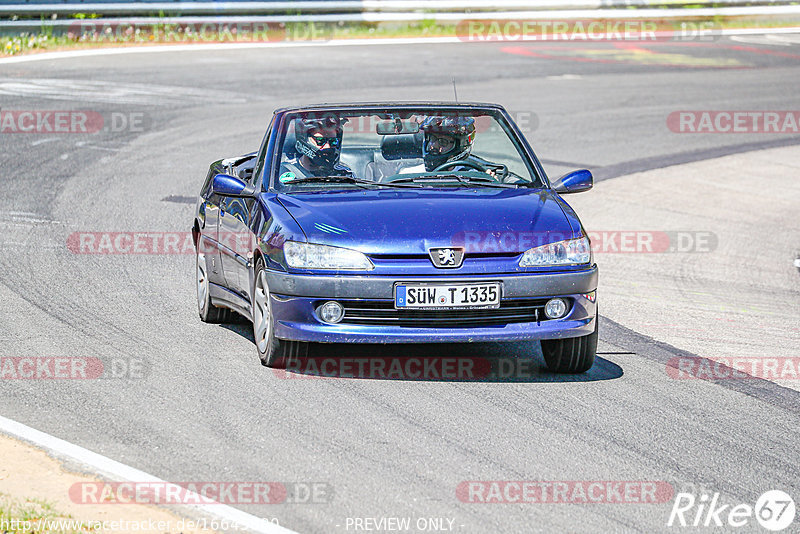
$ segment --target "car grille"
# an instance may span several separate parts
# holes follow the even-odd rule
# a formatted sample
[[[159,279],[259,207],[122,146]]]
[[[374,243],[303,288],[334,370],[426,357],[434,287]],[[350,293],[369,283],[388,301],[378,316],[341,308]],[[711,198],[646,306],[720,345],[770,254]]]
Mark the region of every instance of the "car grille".
[[[416,310],[395,310],[393,301],[340,301],[344,308],[345,312],[341,323],[363,325],[394,326],[424,328],[456,328],[480,326],[497,326],[514,323],[545,321],[544,306],[549,299],[518,299],[501,301],[500,307],[491,309]]]

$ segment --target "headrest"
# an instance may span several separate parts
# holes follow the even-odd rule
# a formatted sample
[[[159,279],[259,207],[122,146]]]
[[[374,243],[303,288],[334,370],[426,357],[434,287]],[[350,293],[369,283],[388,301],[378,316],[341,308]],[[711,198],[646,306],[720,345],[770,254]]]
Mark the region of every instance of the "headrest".
[[[402,134],[398,135],[384,135],[381,141],[381,151],[383,158],[387,160],[414,159],[422,157],[422,138],[421,134]]]

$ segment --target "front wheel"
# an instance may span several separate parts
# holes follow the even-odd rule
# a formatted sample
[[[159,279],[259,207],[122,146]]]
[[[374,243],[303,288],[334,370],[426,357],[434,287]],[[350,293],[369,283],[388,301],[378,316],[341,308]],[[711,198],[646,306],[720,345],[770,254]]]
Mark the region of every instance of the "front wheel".
[[[304,357],[307,353],[307,344],[302,342],[282,340],[276,338],[274,334],[274,318],[266,272],[263,260],[259,258],[256,263],[252,297],[253,332],[257,350],[262,365],[275,368],[284,366],[290,358]]]
[[[597,349],[599,315],[595,320],[595,331],[588,335],[579,337],[541,341],[542,351],[548,370],[556,373],[577,374],[587,371],[593,366]]]

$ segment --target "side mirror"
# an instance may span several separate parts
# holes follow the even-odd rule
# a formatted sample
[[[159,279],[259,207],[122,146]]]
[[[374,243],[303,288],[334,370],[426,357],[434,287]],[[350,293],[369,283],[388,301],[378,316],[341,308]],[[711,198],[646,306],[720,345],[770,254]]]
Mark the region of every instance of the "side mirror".
[[[575,193],[586,191],[593,187],[593,178],[592,173],[588,170],[583,169],[571,172],[564,175],[552,183],[552,188],[557,192],[562,194]]]
[[[213,194],[230,197],[251,197],[255,196],[255,187],[247,184],[238,178],[225,174],[218,174],[213,178],[211,190]]]

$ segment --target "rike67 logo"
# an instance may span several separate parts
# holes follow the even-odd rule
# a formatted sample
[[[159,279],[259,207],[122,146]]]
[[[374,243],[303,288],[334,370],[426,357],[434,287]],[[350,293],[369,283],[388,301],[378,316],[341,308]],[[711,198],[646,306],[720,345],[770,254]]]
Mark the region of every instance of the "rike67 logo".
[[[782,531],[792,525],[796,514],[796,505],[791,496],[782,490],[771,490],[762,494],[753,505],[745,503],[734,505],[720,503],[720,493],[714,493],[711,497],[704,493],[697,499],[694,494],[681,492],[677,494],[666,526],[705,528],[712,527],[723,527],[726,531],[752,525],[753,518],[765,529],[774,532]]]

